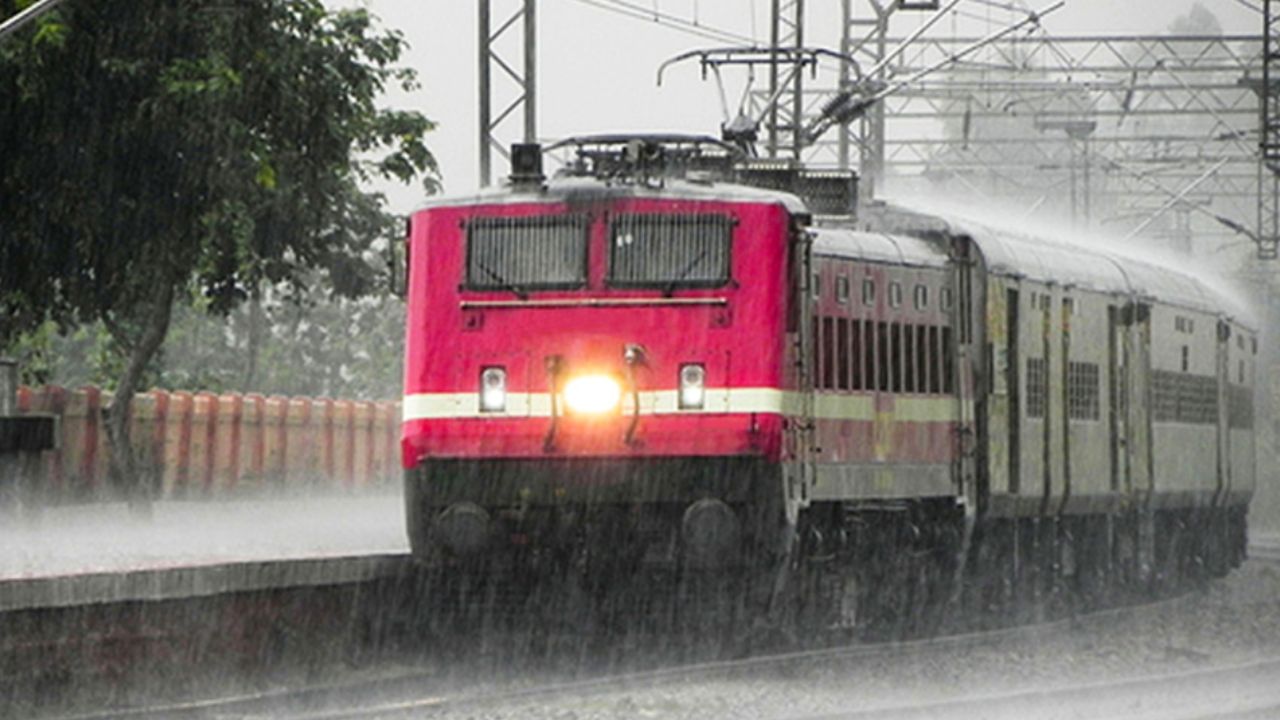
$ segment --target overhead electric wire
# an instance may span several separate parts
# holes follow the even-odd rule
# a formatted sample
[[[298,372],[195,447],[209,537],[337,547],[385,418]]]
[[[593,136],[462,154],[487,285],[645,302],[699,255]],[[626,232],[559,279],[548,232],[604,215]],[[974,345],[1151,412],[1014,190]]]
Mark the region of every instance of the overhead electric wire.
[[[753,46],[757,43],[753,38],[700,23],[694,22],[655,10],[651,10],[622,0],[577,0],[577,2],[634,19],[643,20],[664,26],[674,30],[720,42],[744,43]]]
[[[63,0],[40,0],[0,23],[0,40],[17,31],[29,23],[57,6]]]

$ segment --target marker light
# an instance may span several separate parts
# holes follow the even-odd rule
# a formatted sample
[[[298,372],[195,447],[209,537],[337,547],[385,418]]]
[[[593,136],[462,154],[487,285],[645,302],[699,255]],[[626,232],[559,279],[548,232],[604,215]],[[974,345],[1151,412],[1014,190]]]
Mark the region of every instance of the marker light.
[[[506,392],[506,370],[501,367],[487,367],[482,370],[480,380],[480,411],[485,412],[500,412],[505,410]]]
[[[618,407],[621,397],[621,389],[618,383],[611,377],[599,375],[573,377],[564,387],[564,398],[569,409],[575,412],[585,414],[598,414],[610,411]]]
[[[704,406],[705,398],[705,370],[703,364],[685,364],[680,367],[679,378],[680,382],[679,399],[679,408],[684,409],[699,409]]]

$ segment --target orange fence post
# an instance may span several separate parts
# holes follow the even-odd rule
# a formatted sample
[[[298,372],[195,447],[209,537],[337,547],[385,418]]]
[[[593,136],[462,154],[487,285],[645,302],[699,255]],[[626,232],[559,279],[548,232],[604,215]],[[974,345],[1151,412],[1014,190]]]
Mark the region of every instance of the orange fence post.
[[[190,393],[182,392],[175,392],[170,395],[170,407],[166,424],[165,460],[161,497],[184,497],[188,492],[190,468],[193,399]]]
[[[150,432],[150,451],[148,456],[152,475],[153,488],[163,497],[163,480],[165,469],[165,454],[169,414],[170,396],[168,392],[161,390],[152,390],[150,394],[153,400],[154,416],[153,422]]]
[[[209,492],[212,479],[212,466],[214,449],[212,445],[215,424],[216,400],[210,393],[196,393],[193,399],[190,430],[189,470],[187,492],[187,497],[202,497]]]
[[[162,456],[158,460],[156,454],[156,428],[163,428],[164,418],[166,409],[163,397],[154,392],[136,394],[132,402],[130,436],[136,472],[142,476],[129,481],[146,482],[154,489],[155,480],[162,469]],[[114,492],[118,494],[126,492],[128,488],[113,488]]]
[[[263,487],[265,447],[265,398],[258,394],[251,394],[244,397],[242,421],[241,465],[240,484],[259,489]]]
[[[265,487],[275,486],[277,490],[285,485],[285,472],[288,447],[288,436],[286,418],[288,407],[288,398],[273,396],[266,400],[263,426],[265,438],[265,450],[263,468],[263,481]]]
[[[311,425],[311,401],[304,398],[290,398],[287,402],[286,418],[287,442],[285,473],[285,484],[292,489],[311,480],[314,448],[314,440]]]
[[[353,417],[353,402],[346,400],[339,400],[334,402],[334,419],[332,437],[333,437],[334,475],[335,486],[349,490],[353,485],[354,474],[353,434],[354,430]]]
[[[241,459],[241,425],[243,409],[243,397],[239,395],[218,395],[214,400],[216,410],[214,416],[216,420],[212,446],[216,451],[213,455],[212,485],[215,493],[226,493],[233,492],[237,486]]]
[[[318,417],[319,423],[315,437],[320,446],[320,473],[323,478],[323,483],[327,490],[341,485],[337,482],[334,441],[334,414],[335,410],[334,401],[329,398],[321,398],[315,402],[319,407]]]
[[[370,458],[372,450],[371,428],[373,417],[373,404],[369,402],[359,401],[354,403],[353,422],[353,454],[354,466],[353,483],[355,487],[364,487],[370,482]]]

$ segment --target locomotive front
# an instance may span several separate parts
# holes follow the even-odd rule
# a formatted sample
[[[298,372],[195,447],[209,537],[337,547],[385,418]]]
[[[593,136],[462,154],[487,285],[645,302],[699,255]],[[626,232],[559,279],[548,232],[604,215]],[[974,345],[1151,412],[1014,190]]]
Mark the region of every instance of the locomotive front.
[[[670,181],[657,186],[613,184],[572,177],[426,207],[411,218],[403,440],[407,521],[413,550],[418,557],[445,562],[532,552],[608,563],[673,562],[703,566],[730,566],[750,551],[779,512],[782,467],[788,454],[783,413],[794,382],[788,369],[796,315],[787,305],[796,281],[789,264],[794,207],[780,194]]]

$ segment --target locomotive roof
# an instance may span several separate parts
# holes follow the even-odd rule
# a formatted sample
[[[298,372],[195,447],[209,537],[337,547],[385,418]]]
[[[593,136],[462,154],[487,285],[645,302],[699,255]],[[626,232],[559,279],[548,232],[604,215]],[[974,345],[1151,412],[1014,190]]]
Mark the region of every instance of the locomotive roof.
[[[514,204],[536,202],[567,202],[635,198],[777,204],[796,214],[808,214],[807,206],[796,196],[786,192],[721,182],[700,182],[681,179],[665,178],[660,185],[608,182],[594,177],[568,176],[551,178],[541,185],[489,187],[472,192],[430,199],[418,207],[419,210],[442,207]]]
[[[1255,325],[1253,314],[1232,287],[1216,277],[1208,278],[1170,265],[1095,245],[1068,243],[963,219],[892,208],[886,226],[898,231],[924,235],[941,232],[954,236],[968,236],[979,246],[991,272],[1012,277],[1158,301],[1215,315],[1224,314],[1250,325]]]

